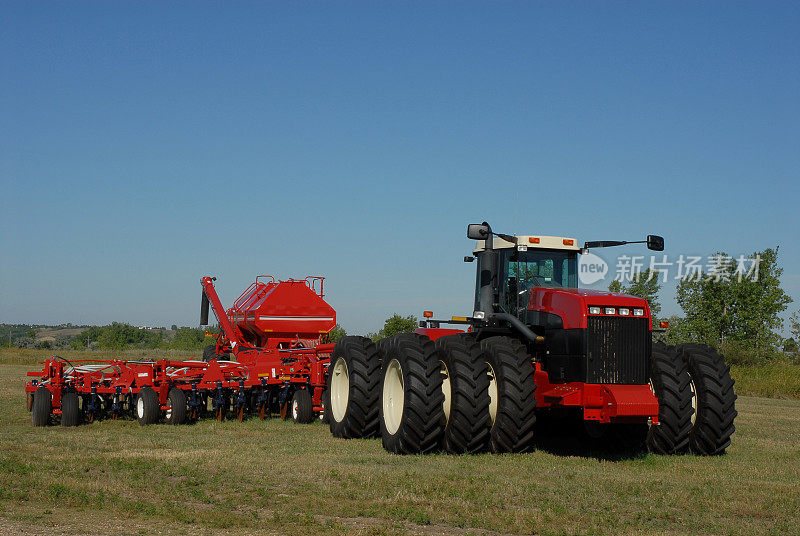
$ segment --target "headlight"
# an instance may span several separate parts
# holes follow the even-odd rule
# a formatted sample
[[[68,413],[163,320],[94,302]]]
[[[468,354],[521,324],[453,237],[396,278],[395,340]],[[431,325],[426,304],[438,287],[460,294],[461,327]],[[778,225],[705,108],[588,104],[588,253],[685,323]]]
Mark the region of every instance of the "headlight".
[[[474,311],[473,314],[473,319],[480,320],[484,320],[485,318],[485,312],[483,311]]]
[[[596,315],[602,314],[601,313],[601,308],[596,306],[593,306],[589,307],[589,314]]]
[[[637,309],[633,309],[633,315],[636,316],[643,316],[644,314],[644,310],[640,308],[635,308]]]
[[[606,315],[612,315],[616,314],[616,309],[613,307],[606,307],[604,311]]]
[[[620,308],[619,311],[619,315],[626,316],[630,315],[630,309],[626,308]]]

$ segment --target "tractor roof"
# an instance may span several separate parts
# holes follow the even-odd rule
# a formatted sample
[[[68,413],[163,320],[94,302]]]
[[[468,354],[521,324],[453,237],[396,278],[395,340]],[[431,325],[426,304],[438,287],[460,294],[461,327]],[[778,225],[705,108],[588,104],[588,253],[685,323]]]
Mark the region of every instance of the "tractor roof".
[[[516,245],[525,245],[530,248],[553,249],[576,251],[581,250],[577,240],[573,238],[536,235],[520,235],[515,237],[517,241],[516,244],[507,241],[499,237],[493,237],[493,249],[507,249],[516,247]],[[476,241],[475,253],[484,250],[485,240]]]

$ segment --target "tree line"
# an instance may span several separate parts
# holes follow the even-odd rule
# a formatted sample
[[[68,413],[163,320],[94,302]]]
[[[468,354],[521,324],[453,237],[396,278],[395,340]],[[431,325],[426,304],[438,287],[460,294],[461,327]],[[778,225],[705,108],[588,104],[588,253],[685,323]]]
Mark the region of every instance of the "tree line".
[[[206,335],[206,329],[173,326],[174,336],[169,338],[165,329],[143,329],[124,323],[115,322],[106,326],[93,326],[73,338],[69,344],[75,350],[88,349],[114,350],[139,349],[150,349],[183,350],[187,351],[200,350],[210,342]],[[219,333],[217,329],[209,329],[213,334]]]
[[[737,275],[736,261],[722,252],[712,256],[719,261],[712,269],[700,270],[691,276],[680,279],[677,284],[676,299],[683,313],[664,318],[660,316],[661,307],[659,295],[664,283],[660,275],[647,269],[638,274],[626,285],[616,280],[609,285],[609,290],[641,297],[648,300],[654,319],[668,321],[669,326],[664,333],[657,335],[668,343],[698,342],[717,348],[725,354],[730,364],[757,364],[788,358],[798,360],[797,349],[800,338],[800,312],[795,312],[789,319],[790,338],[783,338],[784,320],[781,316],[792,300],[781,287],[780,278],[784,270],[777,265],[779,247],[754,253],[752,257],[760,259],[757,279]]]
[[[148,349],[179,350],[193,351],[200,350],[209,343],[209,339],[205,336],[206,330],[198,328],[172,326],[172,331],[164,328],[141,329],[126,323],[115,322],[105,326],[78,326],[86,329],[75,335],[68,336],[59,334],[56,329],[54,340],[42,340],[37,337],[37,328],[52,328],[52,326],[16,325],[0,325],[0,347],[32,348],[45,350],[70,348],[77,350],[109,350]],[[208,328],[212,334],[219,333],[218,328]]]

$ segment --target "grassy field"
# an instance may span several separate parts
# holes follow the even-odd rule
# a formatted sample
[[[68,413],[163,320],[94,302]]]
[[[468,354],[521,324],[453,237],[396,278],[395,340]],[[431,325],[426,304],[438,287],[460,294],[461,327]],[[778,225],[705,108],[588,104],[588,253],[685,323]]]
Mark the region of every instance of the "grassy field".
[[[17,352],[0,354],[0,534],[417,534],[728,534],[733,535],[800,534],[800,400],[740,397],[737,430],[728,455],[719,458],[640,456],[621,460],[575,456],[541,450],[525,455],[506,455],[401,457],[387,454],[377,440],[341,440],[333,438],[322,424],[298,425],[278,420],[237,422],[204,421],[190,426],[174,427],[159,425],[143,428],[132,421],[105,421],[72,429],[32,427],[21,389],[33,356]]]

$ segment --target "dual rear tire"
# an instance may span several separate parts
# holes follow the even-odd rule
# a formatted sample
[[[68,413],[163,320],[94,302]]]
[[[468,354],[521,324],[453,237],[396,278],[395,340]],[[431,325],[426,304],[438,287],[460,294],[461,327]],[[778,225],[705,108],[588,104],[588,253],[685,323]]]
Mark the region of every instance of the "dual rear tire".
[[[734,382],[722,355],[709,346],[690,343],[673,347],[660,344],[653,347],[652,376],[653,387],[659,400],[659,425],[650,427],[647,439],[649,451],[661,454],[684,454],[689,452],[700,455],[723,455],[731,442],[731,437],[735,430],[734,420],[737,415],[735,407],[736,395],[733,388]]]
[[[330,401],[328,414],[330,431],[335,438],[361,438],[376,437],[379,433],[379,406],[381,371],[381,362],[377,346],[369,338],[356,336],[345,336],[335,345],[328,373],[328,394]]]
[[[489,388],[490,388],[489,367],[480,345],[473,336],[466,334],[445,336],[434,341],[442,377],[443,405],[446,423],[443,431],[442,446],[444,451],[454,454],[468,453],[473,454],[487,451],[490,447],[492,417],[490,413],[491,402]]]
[[[536,400],[533,362],[523,344],[517,340],[507,337],[497,336],[485,339],[480,343],[486,358],[489,371],[490,383],[491,447],[494,453],[506,453],[527,452],[533,448]]]
[[[735,408],[736,395],[734,391],[734,381],[730,375],[730,368],[725,362],[723,356],[710,346],[689,343],[676,346],[676,350],[687,366],[689,375],[692,395],[692,426],[689,436],[689,448],[693,453],[703,455],[723,455],[731,442],[731,437],[735,430],[734,419],[738,414]]]
[[[329,404],[326,408],[332,435],[345,438],[381,436],[383,445],[390,452],[401,454],[423,454],[442,450],[454,454],[486,452],[524,452],[532,447],[535,403],[532,361],[521,343],[508,337],[492,337],[479,344],[470,333],[442,337],[435,342],[420,334],[408,333],[381,340],[376,344],[364,337],[346,337],[337,344],[329,371]]]
[[[398,334],[385,344],[385,351],[382,357],[383,371],[380,420],[382,443],[387,451],[399,454],[426,454],[440,449],[446,419],[444,408],[445,397],[442,388],[443,381],[440,364],[434,344],[429,338],[414,333]]]

